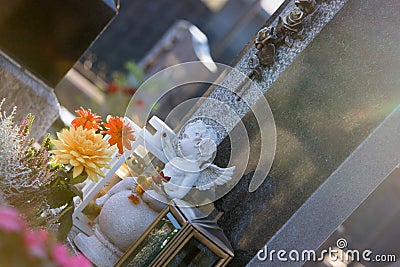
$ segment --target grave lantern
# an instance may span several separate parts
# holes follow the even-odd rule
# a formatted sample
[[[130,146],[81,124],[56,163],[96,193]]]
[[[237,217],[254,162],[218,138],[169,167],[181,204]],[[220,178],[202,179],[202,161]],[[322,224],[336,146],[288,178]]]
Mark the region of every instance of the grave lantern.
[[[228,240],[221,229],[214,220],[210,220],[203,212],[182,200],[174,199],[169,204],[159,215],[135,243],[128,250],[116,265],[116,267],[133,266],[226,266],[233,257],[233,251]]]

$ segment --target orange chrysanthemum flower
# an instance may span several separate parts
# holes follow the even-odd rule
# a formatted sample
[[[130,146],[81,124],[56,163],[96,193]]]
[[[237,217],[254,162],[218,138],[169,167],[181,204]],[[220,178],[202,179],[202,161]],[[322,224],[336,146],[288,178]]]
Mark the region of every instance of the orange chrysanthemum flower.
[[[77,128],[64,129],[59,133],[57,135],[59,140],[53,140],[53,144],[57,148],[51,152],[55,154],[54,163],[69,164],[73,166],[73,177],[75,178],[83,172],[85,172],[91,180],[96,181],[98,180],[98,175],[104,178],[104,174],[101,170],[101,168],[110,168],[109,164],[111,160],[111,157],[115,150],[108,145],[101,134],[96,134],[94,129],[90,130],[84,129],[81,125]]]
[[[107,123],[102,124],[107,128],[107,131],[104,131],[101,133],[110,135],[111,137],[108,141],[111,146],[117,144],[118,149],[120,154],[124,153],[123,152],[123,147],[124,147],[130,150],[132,147],[130,142],[135,140],[135,138],[133,134],[133,130],[131,128],[129,124],[124,124],[124,119],[117,116],[116,117],[108,116],[107,119]]]
[[[71,123],[74,128],[79,128],[77,127],[81,126],[85,129],[89,129],[87,130],[93,129],[98,130],[100,126],[99,123],[101,120],[101,116],[99,116],[95,113],[91,113],[91,109],[86,110],[81,107],[80,109],[75,111],[79,116],[80,117],[75,118]]]

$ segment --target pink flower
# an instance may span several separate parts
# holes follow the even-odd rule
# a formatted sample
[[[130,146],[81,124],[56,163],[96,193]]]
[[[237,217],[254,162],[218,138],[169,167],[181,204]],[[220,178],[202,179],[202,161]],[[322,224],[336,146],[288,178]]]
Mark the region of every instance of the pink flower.
[[[63,267],[78,267],[76,266],[83,267],[91,267],[92,265],[90,261],[85,257],[82,255],[79,255],[72,257],[69,262],[69,265]]]
[[[92,266],[89,260],[86,259],[83,255],[71,256],[69,254],[67,248],[63,245],[59,244],[55,244],[52,250],[52,256],[55,262],[56,263],[61,267],[90,267]]]
[[[68,266],[70,260],[70,256],[67,249],[64,245],[60,244],[55,244],[52,250],[52,256],[55,262],[61,266],[64,267]]]
[[[7,207],[0,207],[0,233],[14,233],[9,237],[16,238],[16,242],[12,248],[15,252],[10,255],[0,253],[5,258],[0,258],[0,265],[8,260],[8,255],[11,259],[15,259],[19,258],[19,262],[24,266],[31,266],[31,263],[35,262],[35,266],[47,266],[51,261],[51,266],[64,267],[88,267],[92,266],[89,260],[86,259],[83,255],[71,256],[70,255],[66,247],[60,243],[54,243],[46,230],[32,230],[28,228],[27,223],[19,214],[15,209]],[[1,245],[7,244],[8,236],[6,235],[7,240],[4,240],[6,243],[1,240]]]
[[[0,230],[2,230],[7,233],[16,232],[23,230],[26,226],[26,222],[21,218],[19,214],[15,209],[7,207],[0,207]]]
[[[24,233],[24,241],[31,255],[37,257],[41,258],[45,258],[46,256],[46,247],[45,249],[46,244],[45,244],[49,238],[49,235],[47,231],[43,230],[35,231],[29,230]]]

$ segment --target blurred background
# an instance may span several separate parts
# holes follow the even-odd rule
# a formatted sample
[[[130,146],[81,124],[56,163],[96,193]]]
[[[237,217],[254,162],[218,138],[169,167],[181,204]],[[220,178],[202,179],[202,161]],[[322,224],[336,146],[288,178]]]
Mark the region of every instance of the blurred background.
[[[72,112],[82,106],[91,107],[93,111],[103,116],[107,114],[123,115],[129,100],[136,90],[145,79],[158,71],[174,64],[196,60],[213,61],[230,64],[264,23],[279,7],[285,1],[281,0],[190,0],[180,1],[170,0],[148,1],[121,0],[119,14],[104,32],[85,53],[64,78],[55,88],[56,94],[62,106]],[[170,103],[179,103],[188,98],[202,95],[208,87],[203,85],[196,86],[192,85],[175,91],[164,100]],[[107,106],[103,103],[107,97]],[[165,113],[162,109],[158,115]],[[138,101],[137,105],[142,104]]]

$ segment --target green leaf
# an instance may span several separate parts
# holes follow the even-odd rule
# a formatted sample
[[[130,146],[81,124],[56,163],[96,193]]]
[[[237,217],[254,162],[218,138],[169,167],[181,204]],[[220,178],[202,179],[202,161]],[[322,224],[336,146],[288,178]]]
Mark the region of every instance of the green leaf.
[[[133,74],[139,84],[134,85],[137,86],[144,80],[144,72],[142,68],[139,65],[132,61],[126,61],[124,65],[125,69],[129,71],[129,72]]]
[[[66,179],[68,176],[68,174],[62,166],[59,166],[58,165],[59,169],[57,173],[57,178],[54,180],[66,180]],[[57,165],[54,165],[54,167],[57,167]]]
[[[72,200],[77,194],[71,190],[68,185],[59,185],[55,186],[51,186],[49,192],[46,197],[47,197],[47,201],[50,206],[50,208],[57,208],[71,202]]]
[[[126,75],[120,72],[113,72],[112,77],[113,75],[113,80],[118,86],[122,86],[126,85]]]
[[[57,208],[62,206],[72,201],[73,197],[78,196],[83,199],[82,191],[72,185],[83,182],[87,178],[86,174],[82,175],[72,178],[72,172],[71,170],[67,172],[63,169],[59,169],[57,178],[51,181],[48,192],[46,195],[47,200],[51,208]]]
[[[72,178],[70,179],[70,183],[74,185],[74,184],[78,184],[83,182],[87,179],[88,175],[85,173],[83,173],[77,176],[78,177]]]
[[[72,216],[74,211],[74,207],[73,202],[70,202],[68,206],[62,211],[61,216],[59,220],[60,224],[57,235],[57,239],[61,242],[65,242],[69,233],[72,227],[73,223]]]
[[[77,196],[79,196],[83,201],[83,194],[82,190],[81,190],[75,186],[71,184],[67,185],[69,186],[69,188],[71,191],[72,192]]]

